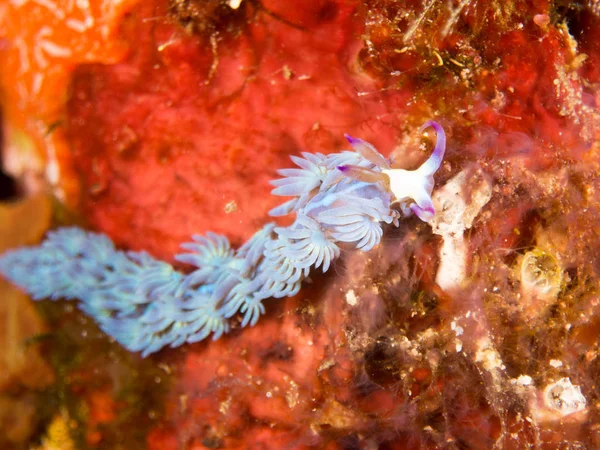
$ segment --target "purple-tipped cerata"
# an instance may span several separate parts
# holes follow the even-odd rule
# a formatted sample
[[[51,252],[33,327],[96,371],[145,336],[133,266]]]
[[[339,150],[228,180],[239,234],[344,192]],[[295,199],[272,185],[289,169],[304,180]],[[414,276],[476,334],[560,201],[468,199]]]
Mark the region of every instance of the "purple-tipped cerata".
[[[344,136],[356,152],[358,153],[368,161],[372,163],[376,166],[382,169],[389,169],[390,167],[389,162],[376,150],[374,146],[367,142],[361,139],[350,136],[346,134]]]

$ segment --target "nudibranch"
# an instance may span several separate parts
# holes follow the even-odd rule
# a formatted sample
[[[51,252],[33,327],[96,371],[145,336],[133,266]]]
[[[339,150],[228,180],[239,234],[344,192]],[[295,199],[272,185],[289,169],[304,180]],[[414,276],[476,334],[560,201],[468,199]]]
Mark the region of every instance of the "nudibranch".
[[[446,144],[446,138],[445,133],[441,125],[434,121],[428,121],[421,127],[421,131],[431,126],[436,132],[437,138],[435,147],[430,157],[417,169],[413,171],[401,169],[392,169],[388,161],[380,155],[372,145],[362,140],[346,135],[347,140],[357,152],[377,166],[381,170],[378,172],[357,166],[343,165],[337,167],[340,171],[359,180],[375,183],[379,182],[392,193],[406,216],[408,208],[424,222],[430,221],[435,213],[431,196],[434,185],[433,176],[440,166],[444,156]]]
[[[423,221],[429,221],[435,213],[431,199],[433,176],[440,166],[445,150],[446,140],[444,130],[437,122],[429,121],[422,128],[431,127],[437,132],[436,144],[431,156],[415,171],[391,168],[389,161],[367,142],[348,136],[348,141],[354,150],[326,155],[319,153],[302,153],[302,157],[291,156],[297,168],[278,170],[282,178],[273,181],[273,194],[292,198],[270,212],[271,217],[295,213],[295,219],[291,226],[279,227],[272,223],[266,225],[237,250],[232,249],[226,237],[213,233],[193,237],[194,242],[181,245],[185,252],[176,256],[177,260],[195,267],[190,273],[185,274],[143,252],[118,251],[107,236],[73,227],[62,228],[51,232],[39,246],[12,250],[0,256],[0,274],[26,291],[34,299],[78,299],[80,308],[97,322],[101,329],[131,351],[139,351],[146,356],[167,346],[174,347],[203,340],[212,334],[213,341],[230,331],[234,316],[240,315],[239,327],[254,326],[265,311],[263,299],[294,296],[313,269],[328,270],[344,246],[367,252],[380,243],[383,233],[382,223],[399,225],[399,218],[413,213]]]

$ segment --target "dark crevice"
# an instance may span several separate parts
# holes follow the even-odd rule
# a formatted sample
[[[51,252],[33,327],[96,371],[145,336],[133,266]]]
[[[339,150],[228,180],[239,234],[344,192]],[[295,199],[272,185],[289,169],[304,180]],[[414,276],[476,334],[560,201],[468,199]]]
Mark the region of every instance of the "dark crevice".
[[[17,197],[18,193],[17,185],[14,179],[9,176],[0,169],[0,201],[11,200]]]
[[[2,158],[0,158],[0,201],[11,200],[17,197],[19,193],[18,190],[18,186],[15,180],[5,172],[4,168],[3,159],[5,146],[4,145],[4,137],[3,128],[4,127],[0,126],[0,155],[2,155]],[[3,124],[3,115],[0,110],[0,124]]]

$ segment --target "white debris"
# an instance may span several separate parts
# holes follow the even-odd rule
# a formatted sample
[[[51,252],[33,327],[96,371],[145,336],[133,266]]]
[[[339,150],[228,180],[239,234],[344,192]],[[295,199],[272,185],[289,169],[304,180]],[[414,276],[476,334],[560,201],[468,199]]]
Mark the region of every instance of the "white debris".
[[[353,290],[349,290],[346,294],[346,296],[345,296],[347,304],[351,306],[356,306],[358,302],[356,295]]]
[[[477,351],[475,355],[475,362],[480,363],[485,370],[490,371],[497,369],[505,370],[505,366],[498,351],[496,350],[488,339],[482,339],[479,343]]]
[[[554,368],[558,368],[563,366],[563,365],[562,361],[554,359],[553,359],[549,361],[549,365]]]
[[[533,384],[533,379],[528,375],[521,375],[516,379],[516,383],[519,385],[524,386],[529,386]]]
[[[557,381],[550,383],[542,390],[538,391],[530,398],[529,405],[532,419],[536,422],[541,423],[563,422],[568,420],[570,423],[584,422],[588,414],[586,398],[582,394],[580,386],[573,385],[570,379],[565,377]]]
[[[456,321],[453,320],[450,325],[452,330],[455,332],[456,336],[461,336],[464,332],[464,328],[459,325],[457,325]]]
[[[243,0],[229,0],[228,5],[231,8],[235,10],[238,9],[242,1]]]
[[[436,278],[436,282],[442,289],[447,290],[459,286],[466,277],[466,268],[468,249],[464,237],[464,232],[472,226],[474,220],[492,197],[492,188],[491,183],[479,168],[468,167],[451,179],[432,196],[436,212],[435,216],[430,223],[434,233],[443,237],[443,244],[440,251],[440,264]]]
[[[569,378],[562,378],[556,382],[549,384],[544,390],[544,398],[546,406],[558,412],[563,416],[566,416],[586,409],[587,405],[587,401],[583,395],[579,386],[573,385]]]

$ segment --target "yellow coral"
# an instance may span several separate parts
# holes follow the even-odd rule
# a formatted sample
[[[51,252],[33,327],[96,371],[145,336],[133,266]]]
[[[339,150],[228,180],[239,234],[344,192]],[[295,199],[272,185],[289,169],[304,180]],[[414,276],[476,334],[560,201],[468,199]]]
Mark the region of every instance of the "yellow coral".
[[[55,416],[49,425],[46,431],[46,436],[42,439],[41,446],[33,448],[33,450],[75,450],[76,447],[70,434],[70,419],[67,412],[63,411]]]

